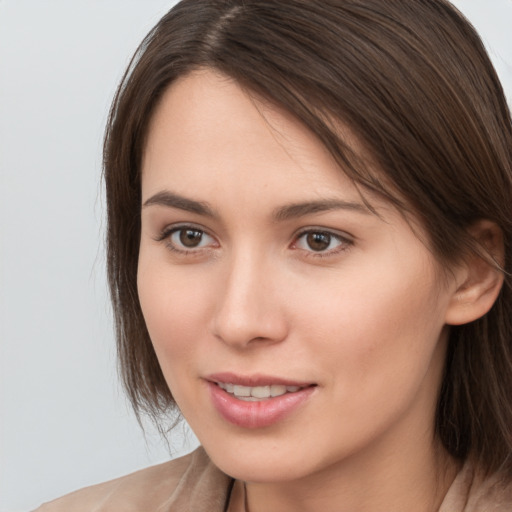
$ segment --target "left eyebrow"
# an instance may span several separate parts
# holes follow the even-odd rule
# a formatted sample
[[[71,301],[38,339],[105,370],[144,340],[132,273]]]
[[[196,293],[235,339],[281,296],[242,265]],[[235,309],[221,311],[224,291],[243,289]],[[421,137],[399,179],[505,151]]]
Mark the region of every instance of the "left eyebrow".
[[[335,199],[322,200],[299,203],[294,203],[278,208],[274,211],[272,216],[275,221],[284,221],[303,216],[324,212],[335,210],[348,210],[364,214],[371,214],[371,211],[365,205],[355,202],[351,202]]]

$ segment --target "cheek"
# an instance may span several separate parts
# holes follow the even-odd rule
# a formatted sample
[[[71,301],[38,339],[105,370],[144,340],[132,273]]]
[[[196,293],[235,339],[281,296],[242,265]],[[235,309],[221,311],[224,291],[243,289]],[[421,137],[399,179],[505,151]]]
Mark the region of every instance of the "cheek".
[[[309,290],[308,301],[296,301],[297,320],[301,325],[300,330],[306,333],[311,342],[309,347],[314,347],[309,357],[323,360],[325,365],[332,367],[332,374],[346,378],[347,385],[366,383],[377,393],[380,387],[388,387],[394,381],[396,385],[426,373],[444,324],[442,297],[437,292],[437,284],[431,267],[421,264],[409,267],[405,264],[397,265],[397,258],[390,261],[384,260],[381,265],[367,265],[365,272],[355,272],[340,279],[332,279],[314,291]],[[298,297],[305,297],[304,293],[297,293]]]
[[[209,298],[209,292],[212,288],[198,272],[186,271],[172,271],[172,265],[162,265],[157,262],[146,259],[141,255],[138,271],[138,279],[137,283],[140,303],[148,331],[159,360],[165,375],[168,376],[168,367],[183,363],[197,348],[198,340],[202,339],[202,334],[207,327],[206,323],[207,311],[212,302]]]
[[[192,414],[189,405],[198,403],[197,389],[194,385],[197,380],[196,362],[201,340],[204,339],[205,323],[205,311],[208,300],[204,293],[209,287],[204,284],[199,286],[197,277],[186,272],[172,272],[172,267],[166,264],[159,266],[155,262],[151,263],[141,258],[138,271],[138,287],[139,299],[148,331],[158,360],[168,387],[180,410],[187,418]]]

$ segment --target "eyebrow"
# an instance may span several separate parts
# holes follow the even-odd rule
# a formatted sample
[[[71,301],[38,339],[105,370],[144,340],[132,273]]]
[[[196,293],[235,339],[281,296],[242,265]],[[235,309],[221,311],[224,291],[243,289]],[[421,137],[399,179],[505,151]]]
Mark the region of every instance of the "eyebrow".
[[[335,210],[349,210],[361,213],[367,214],[371,213],[369,209],[361,203],[345,201],[337,199],[324,199],[326,200],[309,201],[301,203],[295,203],[277,208],[273,214],[273,218],[277,221],[285,221],[290,219],[304,216],[319,213]]]
[[[323,199],[325,200],[308,201],[289,204],[275,209],[272,214],[273,221],[280,222],[313,214],[336,210],[348,210],[360,213],[367,214],[371,213],[367,207],[360,203],[340,200],[338,199]],[[208,203],[187,198],[178,194],[167,191],[161,191],[152,196],[143,203],[143,207],[155,205],[179,209],[203,216],[213,218],[219,217],[215,211]]]
[[[154,205],[164,206],[165,207],[175,208],[197,214],[203,216],[214,218],[217,216],[213,209],[208,203],[194,200],[185,197],[168,191],[161,191],[152,196],[143,203],[143,207]]]

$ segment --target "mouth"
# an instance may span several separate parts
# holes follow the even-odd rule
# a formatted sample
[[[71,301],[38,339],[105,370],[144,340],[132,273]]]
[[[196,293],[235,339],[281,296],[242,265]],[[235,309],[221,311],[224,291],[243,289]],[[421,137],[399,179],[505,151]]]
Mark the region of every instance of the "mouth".
[[[259,386],[248,386],[226,382],[215,382],[219,387],[237,399],[244,401],[259,401],[282,396],[289,393],[295,393],[309,386],[275,384]]]
[[[248,429],[257,429],[271,426],[290,416],[305,406],[315,394],[317,384],[288,380],[275,377],[261,376],[247,376],[243,377],[230,373],[223,373],[209,376],[205,380],[208,387],[212,405],[223,419],[236,426]]]

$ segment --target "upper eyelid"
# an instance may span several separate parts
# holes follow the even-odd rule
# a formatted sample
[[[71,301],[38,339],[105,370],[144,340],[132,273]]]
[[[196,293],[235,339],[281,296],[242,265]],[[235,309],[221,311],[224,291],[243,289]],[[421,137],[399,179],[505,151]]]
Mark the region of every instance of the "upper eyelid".
[[[200,227],[190,223],[180,223],[178,224],[172,224],[163,228],[155,239],[156,242],[163,243],[170,250],[178,254],[192,256],[197,256],[201,254],[205,251],[209,251],[212,247],[205,246],[203,247],[194,247],[188,248],[172,241],[171,237],[177,232],[188,229],[200,231],[204,235],[208,236],[218,244],[216,237],[212,235],[202,227]]]
[[[325,233],[340,239],[346,240],[352,242],[357,238],[346,231],[341,231],[336,229],[317,226],[312,226],[299,229],[294,236],[295,240],[307,233]]]
[[[171,234],[182,229],[194,229],[200,231],[213,238],[217,238],[212,234],[211,234],[209,230],[198,224],[188,222],[179,223],[173,224],[168,225],[159,231],[158,239],[162,240],[167,237]]]
[[[323,258],[334,257],[351,249],[355,241],[355,237],[345,232],[341,232],[337,230],[317,227],[308,227],[310,228],[305,228],[297,233],[294,237],[293,241],[290,246],[294,250],[299,250],[305,253],[306,257],[319,258]],[[301,238],[308,233],[321,233],[326,234],[334,238],[339,242],[339,246],[334,248],[321,251],[308,250],[297,246]]]

